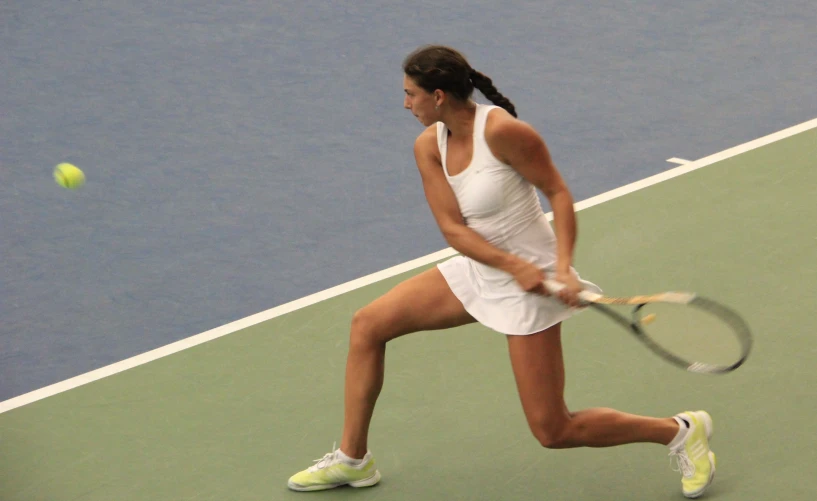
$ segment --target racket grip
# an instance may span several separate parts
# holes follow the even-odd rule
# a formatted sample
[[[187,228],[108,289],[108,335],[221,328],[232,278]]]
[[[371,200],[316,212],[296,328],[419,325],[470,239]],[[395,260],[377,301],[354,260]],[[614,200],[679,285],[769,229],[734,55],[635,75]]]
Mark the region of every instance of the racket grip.
[[[552,294],[555,294],[562,290],[566,285],[562,283],[551,279],[545,279],[543,283],[548,292]]]
[[[543,283],[548,292],[552,294],[556,294],[566,287],[566,285],[560,282],[550,279],[545,279]],[[579,299],[585,304],[589,304],[593,302],[597,295],[588,291],[584,290],[578,293]]]

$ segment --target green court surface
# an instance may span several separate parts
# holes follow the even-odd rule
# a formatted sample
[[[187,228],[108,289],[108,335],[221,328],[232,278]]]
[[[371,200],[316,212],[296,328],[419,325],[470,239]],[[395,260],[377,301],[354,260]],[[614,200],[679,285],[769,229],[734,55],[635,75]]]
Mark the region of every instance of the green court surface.
[[[634,445],[605,449],[545,450],[528,431],[515,388],[503,336],[479,326],[414,334],[389,343],[385,385],[373,422],[370,443],[384,480],[372,489],[341,489],[317,493],[288,492],[286,478],[329,451],[340,435],[347,328],[353,312],[419,269],[350,292],[98,381],[0,414],[0,501],[75,500],[449,500],[681,500],[679,474],[671,470],[666,448],[656,445]],[[725,500],[774,499],[800,501],[817,499],[813,437],[816,381],[813,307],[817,280],[817,210],[813,198],[817,184],[817,129],[813,129],[581,211],[576,268],[611,294],[620,295],[676,289],[693,290],[721,300],[745,314],[757,339],[748,364],[728,376],[693,375],[667,365],[604,318],[588,310],[567,322],[564,329],[568,404],[573,409],[602,405],[640,414],[667,416],[683,410],[707,409],[716,420],[712,448],[718,455],[718,474],[707,498]]]

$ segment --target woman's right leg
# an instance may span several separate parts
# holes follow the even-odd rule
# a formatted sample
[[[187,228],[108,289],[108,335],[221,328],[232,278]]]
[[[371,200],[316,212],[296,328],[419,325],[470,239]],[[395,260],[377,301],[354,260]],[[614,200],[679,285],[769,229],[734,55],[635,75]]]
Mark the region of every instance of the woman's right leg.
[[[386,342],[412,332],[450,328],[474,322],[449,287],[440,271],[435,267],[403,282],[378,299],[356,312],[352,321],[345,382],[345,409],[341,451],[352,458],[363,458],[367,451],[367,436],[376,401],[383,385]]]

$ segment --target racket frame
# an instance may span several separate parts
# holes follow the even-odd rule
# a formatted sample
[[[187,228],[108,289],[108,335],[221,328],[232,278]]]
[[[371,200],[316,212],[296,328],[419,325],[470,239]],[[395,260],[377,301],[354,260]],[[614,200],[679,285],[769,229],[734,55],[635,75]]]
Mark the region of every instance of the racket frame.
[[[723,374],[731,372],[743,365],[748,358],[752,347],[752,337],[750,329],[744,319],[733,310],[715,301],[690,292],[664,292],[651,295],[644,295],[625,297],[611,297],[589,291],[583,290],[578,295],[583,307],[590,307],[602,313],[632,333],[652,351],[668,362],[689,372],[709,374]],[[641,308],[652,303],[667,303],[699,308],[716,316],[730,326],[741,347],[741,354],[736,361],[728,365],[718,365],[685,359],[664,348],[652,339],[642,325]],[[552,294],[556,294],[566,286],[562,283],[549,279],[544,281],[545,288]],[[633,307],[629,318],[612,309],[611,306],[629,306]]]

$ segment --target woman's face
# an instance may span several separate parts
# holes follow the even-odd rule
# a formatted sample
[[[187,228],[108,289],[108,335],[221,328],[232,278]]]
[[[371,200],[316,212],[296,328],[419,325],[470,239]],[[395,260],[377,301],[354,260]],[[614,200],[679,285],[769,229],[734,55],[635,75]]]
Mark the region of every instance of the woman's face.
[[[404,89],[405,95],[404,104],[404,108],[408,110],[425,126],[429,126],[438,121],[439,113],[435,108],[435,102],[434,95],[427,92],[416,84],[409,76],[404,75]]]

